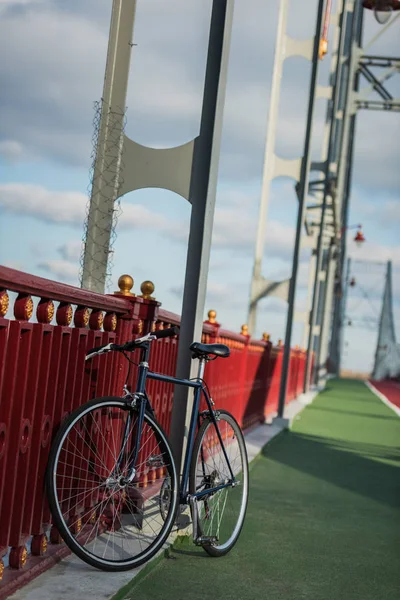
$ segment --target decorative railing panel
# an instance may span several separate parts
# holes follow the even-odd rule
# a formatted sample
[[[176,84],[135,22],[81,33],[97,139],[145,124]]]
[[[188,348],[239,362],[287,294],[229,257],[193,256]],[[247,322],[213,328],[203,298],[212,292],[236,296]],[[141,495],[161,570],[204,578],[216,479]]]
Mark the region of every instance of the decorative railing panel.
[[[133,281],[129,276],[122,276],[119,281],[120,291],[112,295],[97,294],[23,273],[0,266],[0,581],[4,570],[0,591],[9,589],[18,568],[22,571],[27,559],[31,565],[50,552],[61,541],[52,523],[44,492],[44,476],[51,442],[62,420],[75,408],[95,397],[120,394],[128,375],[128,363],[122,355],[114,353],[85,362],[86,352],[92,347],[112,341],[123,343],[145,332],[180,324],[180,316],[160,309],[160,304],[151,296],[155,287],[149,282],[142,283],[140,297],[131,292]],[[245,326],[237,333],[222,329],[216,321],[216,313],[210,310],[208,319],[204,324],[202,341],[206,343],[224,343],[230,347],[232,357],[207,363],[205,376],[216,406],[231,411],[242,427],[247,428],[265,420],[266,416],[277,411],[282,360],[282,347],[274,348],[266,335],[262,341],[250,339]],[[172,413],[173,385],[151,380],[147,390],[159,421],[169,433]],[[152,370],[175,375],[178,343],[177,338],[164,338],[153,344],[150,366]],[[303,352],[295,350],[292,355],[287,401],[301,393],[305,361]],[[142,475],[142,485],[146,486],[155,476],[150,470]],[[135,386],[136,369],[132,367],[127,382]],[[3,569],[2,556],[11,569]],[[138,360],[134,353],[131,360]]]

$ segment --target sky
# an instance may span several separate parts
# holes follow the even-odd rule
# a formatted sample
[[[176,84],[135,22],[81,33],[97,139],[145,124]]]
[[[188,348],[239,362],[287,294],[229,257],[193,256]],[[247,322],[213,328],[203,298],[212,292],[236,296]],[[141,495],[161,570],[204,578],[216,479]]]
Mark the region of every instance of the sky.
[[[0,0],[0,247],[0,263],[33,274],[79,286],[79,267],[92,159],[94,104],[102,95],[112,0]],[[224,115],[215,218],[206,307],[217,311],[217,319],[225,328],[238,332],[246,318],[258,215],[279,0],[236,0]],[[137,142],[154,147],[172,147],[186,142],[198,135],[211,5],[211,0],[138,0],[127,99],[126,134]],[[362,223],[367,241],[360,250],[352,243],[353,232],[349,232],[349,254],[357,261],[379,261],[373,272],[354,262],[354,273],[360,284],[350,291],[349,310],[364,318],[364,325],[347,326],[344,368],[371,370],[377,335],[376,326],[383,291],[384,261],[393,260],[395,322],[400,337],[400,172],[398,166],[399,113],[360,111],[358,115],[349,224]],[[109,292],[116,291],[118,276],[128,272],[135,280],[134,291],[138,294],[142,280],[151,279],[155,285],[155,295],[165,309],[180,314],[185,267],[190,204],[182,198],[166,190],[147,189],[127,194],[122,198]],[[272,184],[263,266],[264,276],[278,280],[290,277],[297,203],[292,179],[278,178]],[[297,56],[285,61],[275,153],[285,158],[299,158],[303,150],[310,64]],[[282,301],[271,297],[260,302],[256,336],[268,331],[274,341],[284,337],[287,305]],[[317,0],[291,1],[287,33],[300,40],[313,37]],[[398,55],[400,18],[382,39],[371,46],[369,54]],[[313,159],[319,160],[326,102],[317,100],[312,152]],[[304,252],[299,273],[298,309],[304,302],[309,256]],[[372,38],[380,29],[369,10],[365,16],[365,42]],[[327,85],[330,55],[320,65],[319,84]],[[292,344],[302,343],[302,325],[295,325]],[[399,97],[400,89],[395,76],[385,84]]]

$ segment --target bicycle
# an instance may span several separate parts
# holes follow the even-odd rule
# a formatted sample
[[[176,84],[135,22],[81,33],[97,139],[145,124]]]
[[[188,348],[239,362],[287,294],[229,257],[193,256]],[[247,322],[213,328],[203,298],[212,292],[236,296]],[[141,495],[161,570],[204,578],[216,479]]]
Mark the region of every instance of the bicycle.
[[[139,566],[156,554],[166,541],[173,527],[180,506],[190,508],[194,543],[201,546],[212,556],[222,556],[231,550],[239,536],[244,522],[248,498],[248,462],[244,438],[238,423],[229,412],[215,409],[208,387],[203,378],[206,363],[219,357],[228,358],[231,351],[224,344],[191,343],[192,358],[200,359],[198,373],[195,379],[182,379],[149,371],[150,344],[157,339],[177,335],[180,330],[175,327],[148,334],[122,345],[112,343],[89,350],[85,360],[112,351],[120,351],[132,363],[127,353],[140,349],[136,390],[132,393],[125,382],[123,397],[106,397],[94,399],[73,411],[62,424],[51,447],[46,475],[47,494],[54,524],[70,550],[87,563],[102,570],[121,571]],[[193,405],[180,485],[176,465],[168,438],[158,423],[146,392],[146,379],[187,386],[194,389]],[[200,412],[200,402],[203,395],[208,409]]]

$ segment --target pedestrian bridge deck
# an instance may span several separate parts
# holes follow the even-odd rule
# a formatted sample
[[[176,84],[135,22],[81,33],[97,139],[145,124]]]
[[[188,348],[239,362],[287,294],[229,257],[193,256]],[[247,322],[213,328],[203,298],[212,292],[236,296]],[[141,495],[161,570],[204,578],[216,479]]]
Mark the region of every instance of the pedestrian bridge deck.
[[[265,598],[272,600],[312,599],[317,600],[358,600],[397,599],[400,580],[397,557],[397,547],[399,528],[399,465],[400,419],[361,382],[348,380],[333,380],[299,416],[291,429],[273,440],[252,464],[249,509],[242,535],[235,549],[224,558],[214,559],[207,556],[202,549],[186,542],[174,547],[171,560],[163,560],[136,581],[133,588],[119,597],[149,600],[154,598],[200,600],[207,598],[250,600]]]

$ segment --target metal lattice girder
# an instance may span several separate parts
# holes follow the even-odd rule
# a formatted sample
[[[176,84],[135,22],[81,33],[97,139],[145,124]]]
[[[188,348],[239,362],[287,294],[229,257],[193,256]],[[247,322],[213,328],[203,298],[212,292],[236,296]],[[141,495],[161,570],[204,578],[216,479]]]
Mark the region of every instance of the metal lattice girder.
[[[293,178],[296,182],[296,192],[300,201],[302,177],[301,169],[304,161],[306,177],[308,179],[310,171],[313,167],[309,162],[309,155],[290,160],[284,159],[276,155],[275,150],[276,135],[280,97],[280,88],[283,71],[283,64],[285,60],[293,56],[301,56],[309,60],[315,59],[314,54],[315,43],[320,41],[315,39],[305,40],[295,40],[286,34],[286,28],[288,9],[288,0],[281,0],[277,31],[277,36],[269,113],[268,118],[262,189],[255,252],[255,256],[250,295],[248,323],[250,333],[255,330],[257,303],[254,299],[263,297],[258,295],[258,286],[262,279],[262,261],[266,229],[270,187],[272,180],[279,176],[287,176]],[[333,94],[333,85],[321,86],[316,83],[313,92],[313,98],[331,99]],[[308,223],[307,208],[304,212],[303,225],[305,229],[305,237],[313,234]],[[326,149],[328,134],[326,129],[323,144],[322,171],[325,167]],[[337,16],[333,15],[330,23],[336,26],[336,37],[338,37],[339,23]],[[335,51],[335,42],[332,58],[333,71],[337,58]],[[305,193],[306,197],[308,192],[308,184],[306,182]],[[340,1],[339,6],[344,3]]]
[[[327,249],[327,241],[335,242],[340,238],[343,191],[345,182],[343,165],[347,164],[347,139],[349,135],[350,115],[348,108],[342,104],[351,87],[351,66],[355,61],[355,49],[350,42],[348,34],[349,27],[353,28],[356,22],[356,15],[359,8],[354,0],[342,5],[340,24],[340,33],[337,50],[337,62],[335,66],[333,95],[329,105],[327,118],[329,130],[326,159],[324,163],[313,165],[315,169],[322,171],[324,184],[319,194],[321,199],[321,207],[319,211],[315,202],[311,206],[311,213],[315,221],[315,216],[319,216],[318,239],[316,251],[316,270],[313,288],[307,344],[307,357],[304,381],[304,391],[308,391],[311,377],[312,354],[316,350],[317,362],[321,355],[326,354],[327,337],[321,335],[325,325],[324,313],[332,304],[331,297],[333,293],[332,274],[328,275],[328,267],[324,265],[324,253]],[[318,363],[315,368],[319,374]]]
[[[400,377],[400,345],[397,344],[395,330],[393,312],[392,272],[392,265],[390,260],[387,265],[386,279],[383,297],[378,336],[373,373],[373,379],[380,380],[387,378]]]
[[[349,89],[343,109],[346,114],[345,121],[346,134],[344,148],[347,148],[344,161],[342,156],[341,164],[349,165],[344,168],[339,167],[340,187],[337,193],[341,199],[344,209],[341,216],[341,225],[344,230],[348,224],[348,211],[351,182],[352,161],[355,126],[355,117],[359,109],[378,110],[396,112],[400,111],[400,98],[392,98],[383,83],[400,71],[400,58],[388,56],[374,56],[368,53],[372,45],[387,32],[400,17],[400,14],[392,18],[385,26],[381,27],[376,35],[366,44],[362,44],[362,12],[359,25],[351,35],[351,40],[354,50],[353,54],[354,58],[349,64],[349,77],[354,78],[354,85]],[[330,371],[338,375],[340,374],[343,339],[344,306],[347,296],[338,294],[335,301],[330,344]],[[338,281],[343,284],[344,261],[346,252],[346,236],[343,236],[339,248],[340,254],[338,262]],[[370,85],[360,90],[360,80],[364,76]],[[376,68],[381,68],[379,76],[372,71]],[[377,94],[380,98],[369,97],[373,94]],[[346,154],[350,157],[348,161]]]
[[[400,72],[400,57],[378,56],[367,55],[363,54],[359,61],[361,65],[372,67],[382,67],[380,68],[396,67]]]
[[[385,100],[356,100],[355,102],[357,109],[361,109],[376,110],[385,111],[400,112],[400,97],[399,99]]]

